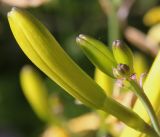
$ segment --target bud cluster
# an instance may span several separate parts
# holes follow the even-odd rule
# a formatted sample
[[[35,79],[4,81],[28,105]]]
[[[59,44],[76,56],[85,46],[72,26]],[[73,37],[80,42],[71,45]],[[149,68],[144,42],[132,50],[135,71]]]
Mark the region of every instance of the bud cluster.
[[[115,40],[112,45],[112,51],[105,45],[103,43],[88,36],[82,34],[78,36],[76,40],[78,44],[82,49],[91,62],[98,68],[103,72],[110,76],[114,78],[128,77],[133,74],[133,54],[129,47],[122,41],[120,40]],[[112,52],[113,50],[113,54]]]

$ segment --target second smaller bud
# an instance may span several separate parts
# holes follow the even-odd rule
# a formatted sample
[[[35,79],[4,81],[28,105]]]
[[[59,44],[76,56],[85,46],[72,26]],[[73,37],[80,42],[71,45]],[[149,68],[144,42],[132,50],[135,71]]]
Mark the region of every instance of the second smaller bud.
[[[130,73],[133,73],[133,54],[131,50],[123,41],[119,40],[115,40],[112,45],[113,54],[115,58],[115,59],[117,62],[117,64],[121,64],[125,65],[124,64],[129,67],[130,71]]]

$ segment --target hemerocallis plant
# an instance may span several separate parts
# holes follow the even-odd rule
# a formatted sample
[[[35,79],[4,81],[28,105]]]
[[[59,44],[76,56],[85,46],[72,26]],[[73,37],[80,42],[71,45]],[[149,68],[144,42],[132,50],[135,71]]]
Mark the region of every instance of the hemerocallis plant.
[[[43,81],[36,71],[29,66],[25,66],[22,70],[20,76],[20,80],[25,96],[32,107],[37,115],[40,116],[38,117],[44,121],[48,121],[46,122],[52,121],[52,115],[50,107],[48,100],[48,93],[46,87],[43,82]]]
[[[112,115],[116,117],[123,122],[128,126],[148,136],[153,137],[160,137],[160,130],[158,120],[150,101],[146,95],[144,91],[150,89],[147,84],[143,89],[134,78],[133,62],[132,63],[128,62],[131,58],[131,62],[132,62],[132,53],[128,47],[123,45],[121,41],[117,41],[113,42],[113,46],[118,44],[118,46],[113,47],[113,53],[102,43],[90,37],[83,35],[77,36],[77,42],[81,47],[87,56],[98,69],[115,79],[120,79],[129,83],[131,88],[138,97],[143,104],[142,106],[145,107],[144,113],[145,112],[149,113],[143,119],[138,115],[139,113],[132,110],[122,105],[107,95],[105,91],[91,78],[70,58],[60,46],[59,44],[49,31],[48,31],[44,25],[29,13],[23,10],[13,8],[8,14],[8,18],[11,29],[16,40],[20,47],[30,60],[41,70],[50,78],[54,81],[66,91],[71,95],[82,102],[83,104],[88,106],[97,110],[101,110]],[[149,119],[145,120],[148,116],[151,121],[151,125],[148,120]],[[157,66],[156,60],[152,68]],[[125,52],[127,52],[127,56],[124,56]],[[147,79],[151,79],[150,74]],[[156,97],[153,101],[157,102]]]
[[[60,116],[53,111],[54,108],[58,109],[57,105],[53,104],[50,103],[49,98],[48,90],[45,84],[40,75],[32,66],[27,65],[23,67],[20,73],[20,80],[21,86],[23,90],[22,90],[26,98],[37,116],[44,122],[45,122],[48,127],[45,132],[43,136],[45,137],[45,136],[47,137],[47,134],[51,134],[53,132],[54,133],[54,137],[69,137],[69,133],[68,133],[67,129],[63,128],[65,127],[64,121],[62,121]],[[51,133],[47,133],[50,132],[52,132]]]

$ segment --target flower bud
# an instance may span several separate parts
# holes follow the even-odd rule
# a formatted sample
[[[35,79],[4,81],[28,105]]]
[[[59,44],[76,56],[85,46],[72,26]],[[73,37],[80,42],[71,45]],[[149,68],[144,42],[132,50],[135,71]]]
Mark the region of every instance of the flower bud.
[[[51,116],[52,114],[51,109],[49,105],[48,98],[48,92],[43,82],[43,81],[37,72],[30,66],[25,66],[21,71],[20,75],[20,79],[22,90],[25,96],[30,104],[32,108],[39,117],[41,119],[47,122],[50,120],[51,120]]]
[[[131,73],[133,73],[133,54],[129,47],[124,43],[120,40],[115,40],[113,43],[112,47],[113,53],[114,56],[118,64],[126,64],[129,68]]]
[[[8,13],[8,18],[10,26],[16,40],[23,51],[36,66],[38,67],[48,76],[60,86],[64,89],[70,94],[85,104],[91,107],[96,108],[100,108],[103,103],[105,99],[105,94],[101,88],[83,71],[78,67],[72,59],[68,56],[48,30],[47,30],[43,24],[39,22],[39,21],[26,11],[15,8],[13,8],[11,12]]]
[[[78,36],[76,40],[78,44],[82,49],[91,62],[98,68],[103,72],[112,77],[114,77],[113,74],[112,69],[116,66],[116,62],[112,53],[109,49],[109,48],[104,45],[103,43],[88,36],[82,35],[82,34]]]
[[[80,69],[77,65],[65,52],[60,46],[56,40],[46,28],[35,18],[29,13],[22,10],[16,9],[15,8],[10,12],[8,14],[8,18],[10,26],[16,40],[23,51],[35,65],[41,69],[44,73],[70,94],[82,102],[86,105],[96,109],[100,109],[113,115],[125,123],[129,126],[142,132],[148,133],[151,129],[153,131],[151,127],[142,120],[137,114],[115,101],[111,98],[106,95],[100,86],[94,82],[94,80],[89,77],[84,71]],[[105,59],[101,57],[102,61]]]

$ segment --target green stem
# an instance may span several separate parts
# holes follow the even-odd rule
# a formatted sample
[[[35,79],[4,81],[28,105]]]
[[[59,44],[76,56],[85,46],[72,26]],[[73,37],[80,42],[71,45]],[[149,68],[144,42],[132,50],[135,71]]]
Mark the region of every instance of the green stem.
[[[109,45],[112,45],[113,41],[120,38],[119,33],[119,26],[117,20],[118,22],[116,15],[113,13],[115,12],[114,10],[112,14],[108,16],[108,35]]]
[[[122,105],[121,104],[116,102],[116,101],[112,99],[111,100],[108,96],[106,100],[105,100],[103,105],[101,109],[102,110],[108,113],[109,112],[114,116],[121,120],[123,119],[123,122],[129,126],[130,127],[143,133],[145,133],[145,134],[150,136],[151,137],[160,137],[154,129],[147,123],[142,120],[144,119],[142,119],[135,113],[128,108],[126,107],[122,107]],[[110,104],[114,104],[115,105],[110,105]]]
[[[117,16],[117,10],[118,4],[117,6],[113,0],[98,0],[102,8],[102,9],[106,15],[107,17],[107,27],[108,31],[107,33],[108,37],[107,35],[108,39],[108,43],[111,47],[113,41],[120,38],[120,24],[119,20]]]
[[[136,94],[143,104],[150,118],[152,124],[155,130],[160,137],[160,128],[159,124],[158,119],[152,106],[148,98],[143,90],[138,84],[136,81],[132,80],[128,80],[134,89],[134,90]]]
[[[112,45],[112,42],[115,40],[120,38],[120,30],[119,21],[117,15],[116,8],[113,3],[112,1],[109,2],[110,8],[110,10],[108,14],[108,35],[109,45]]]

